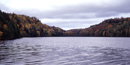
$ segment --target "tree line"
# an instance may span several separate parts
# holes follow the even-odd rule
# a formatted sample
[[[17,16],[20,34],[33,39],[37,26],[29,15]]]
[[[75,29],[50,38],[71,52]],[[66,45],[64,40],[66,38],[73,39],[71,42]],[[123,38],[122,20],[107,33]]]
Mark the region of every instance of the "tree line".
[[[53,26],[49,26],[45,24],[42,24],[40,20],[35,17],[31,17],[24,15],[18,15],[14,13],[8,13],[2,12],[0,9],[0,40],[5,40],[18,38],[25,37],[39,37],[54,36],[59,36],[64,34],[62,33],[66,32],[60,28]]]
[[[125,18],[121,17],[123,18],[119,18],[109,19],[105,20],[99,24],[90,26],[89,28],[81,29],[75,29],[67,31],[67,35],[74,36],[90,36],[105,37],[130,37],[130,18]]]
[[[89,28],[81,29],[73,29],[66,31],[58,27],[53,26],[49,26],[45,24],[42,24],[40,20],[35,17],[31,17],[24,15],[18,15],[14,13],[8,13],[2,12],[0,9],[0,40],[6,40],[18,38],[25,37],[39,37],[56,36],[96,36],[100,37],[98,36],[105,37],[130,37],[130,18],[119,18],[109,19],[105,20],[99,24],[90,26]]]

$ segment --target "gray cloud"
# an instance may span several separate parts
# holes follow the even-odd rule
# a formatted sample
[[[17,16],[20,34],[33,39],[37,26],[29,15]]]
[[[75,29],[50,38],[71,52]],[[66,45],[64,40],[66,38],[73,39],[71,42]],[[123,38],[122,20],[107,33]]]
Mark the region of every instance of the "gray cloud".
[[[0,4],[0,10],[9,12],[9,8],[3,4],[1,2]]]
[[[71,5],[72,6],[67,5],[69,6],[55,7],[57,9],[50,11],[36,11],[39,13],[32,13],[34,12],[30,13],[28,13],[26,14],[37,16],[39,18],[67,18],[65,19],[74,18],[92,18],[103,17],[107,17],[119,15],[121,13],[130,13],[130,3],[129,5],[130,0],[125,0],[120,2],[120,0],[118,1],[117,2],[113,4],[109,3],[106,5],[105,3],[100,5],[92,4],[87,4]]]
[[[11,11],[19,14],[25,14],[31,16],[35,16],[39,18],[39,19],[46,18],[62,18],[60,19],[64,18],[62,19],[66,18],[64,19],[75,18],[84,18],[82,19],[87,18],[92,18],[103,17],[107,17],[119,15],[121,13],[130,13],[130,3],[129,5],[130,0],[116,0],[110,3],[105,4],[107,3],[101,3],[100,5],[96,4],[85,4],[85,3],[77,5],[73,5],[61,6],[55,6],[54,9],[56,10],[44,11],[32,9],[30,10],[31,9],[27,10],[21,10],[23,11],[19,10],[13,10]],[[8,10],[6,11],[10,10],[5,6],[2,4],[1,7],[1,9]]]

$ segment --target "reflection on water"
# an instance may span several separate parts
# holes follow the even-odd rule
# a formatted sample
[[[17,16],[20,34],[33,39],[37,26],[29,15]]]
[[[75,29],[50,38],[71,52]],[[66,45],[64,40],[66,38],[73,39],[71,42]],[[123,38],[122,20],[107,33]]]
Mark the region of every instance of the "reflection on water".
[[[101,46],[97,45],[96,44],[100,43],[97,41],[95,41],[95,45],[96,46],[92,46],[91,43],[89,47],[88,44],[85,44],[86,43],[89,43],[84,40],[91,41],[86,39],[83,39],[82,37],[82,41],[78,39],[74,39],[77,40],[81,42],[79,42],[72,41],[70,39],[66,38],[61,39],[63,40],[58,40],[62,38],[55,38],[57,39],[51,38],[23,38],[21,39],[14,40],[8,41],[0,42],[0,65],[130,65],[130,49],[128,48],[124,48],[110,47],[99,45]],[[84,45],[82,44],[81,46],[81,43],[82,42],[84,42]],[[129,37],[128,40],[127,38],[128,42],[129,42]],[[61,43],[64,43],[62,46]],[[71,42],[71,43],[67,43],[67,42]],[[101,37],[100,41],[102,39]],[[109,41],[111,40],[110,38]],[[121,43],[124,44],[126,43]],[[74,40],[73,38],[72,40]],[[124,41],[123,39],[122,41]],[[101,41],[99,42],[101,43]],[[78,42],[79,44],[77,44]]]

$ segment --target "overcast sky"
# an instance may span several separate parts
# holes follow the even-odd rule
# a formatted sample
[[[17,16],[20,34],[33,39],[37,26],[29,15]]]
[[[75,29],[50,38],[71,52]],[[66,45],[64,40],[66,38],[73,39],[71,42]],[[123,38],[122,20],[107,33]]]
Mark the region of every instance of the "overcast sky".
[[[124,17],[130,17],[130,0],[0,0],[0,9],[3,11],[10,13],[22,14],[27,15],[32,17],[33,16],[38,17],[36,18],[40,19],[43,24],[47,24],[47,25],[59,27],[66,30],[70,29],[81,28],[86,28],[92,25],[97,24],[101,22],[106,19],[113,18],[119,17],[117,18]]]

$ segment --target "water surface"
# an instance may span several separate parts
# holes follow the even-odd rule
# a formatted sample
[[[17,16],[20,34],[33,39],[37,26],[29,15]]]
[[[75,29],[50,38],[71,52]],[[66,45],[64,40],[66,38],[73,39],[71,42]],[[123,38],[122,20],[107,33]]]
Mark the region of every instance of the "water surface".
[[[130,38],[123,38],[105,37],[38,37],[34,38],[24,38],[13,40],[6,41],[0,42],[0,65],[130,65]]]

